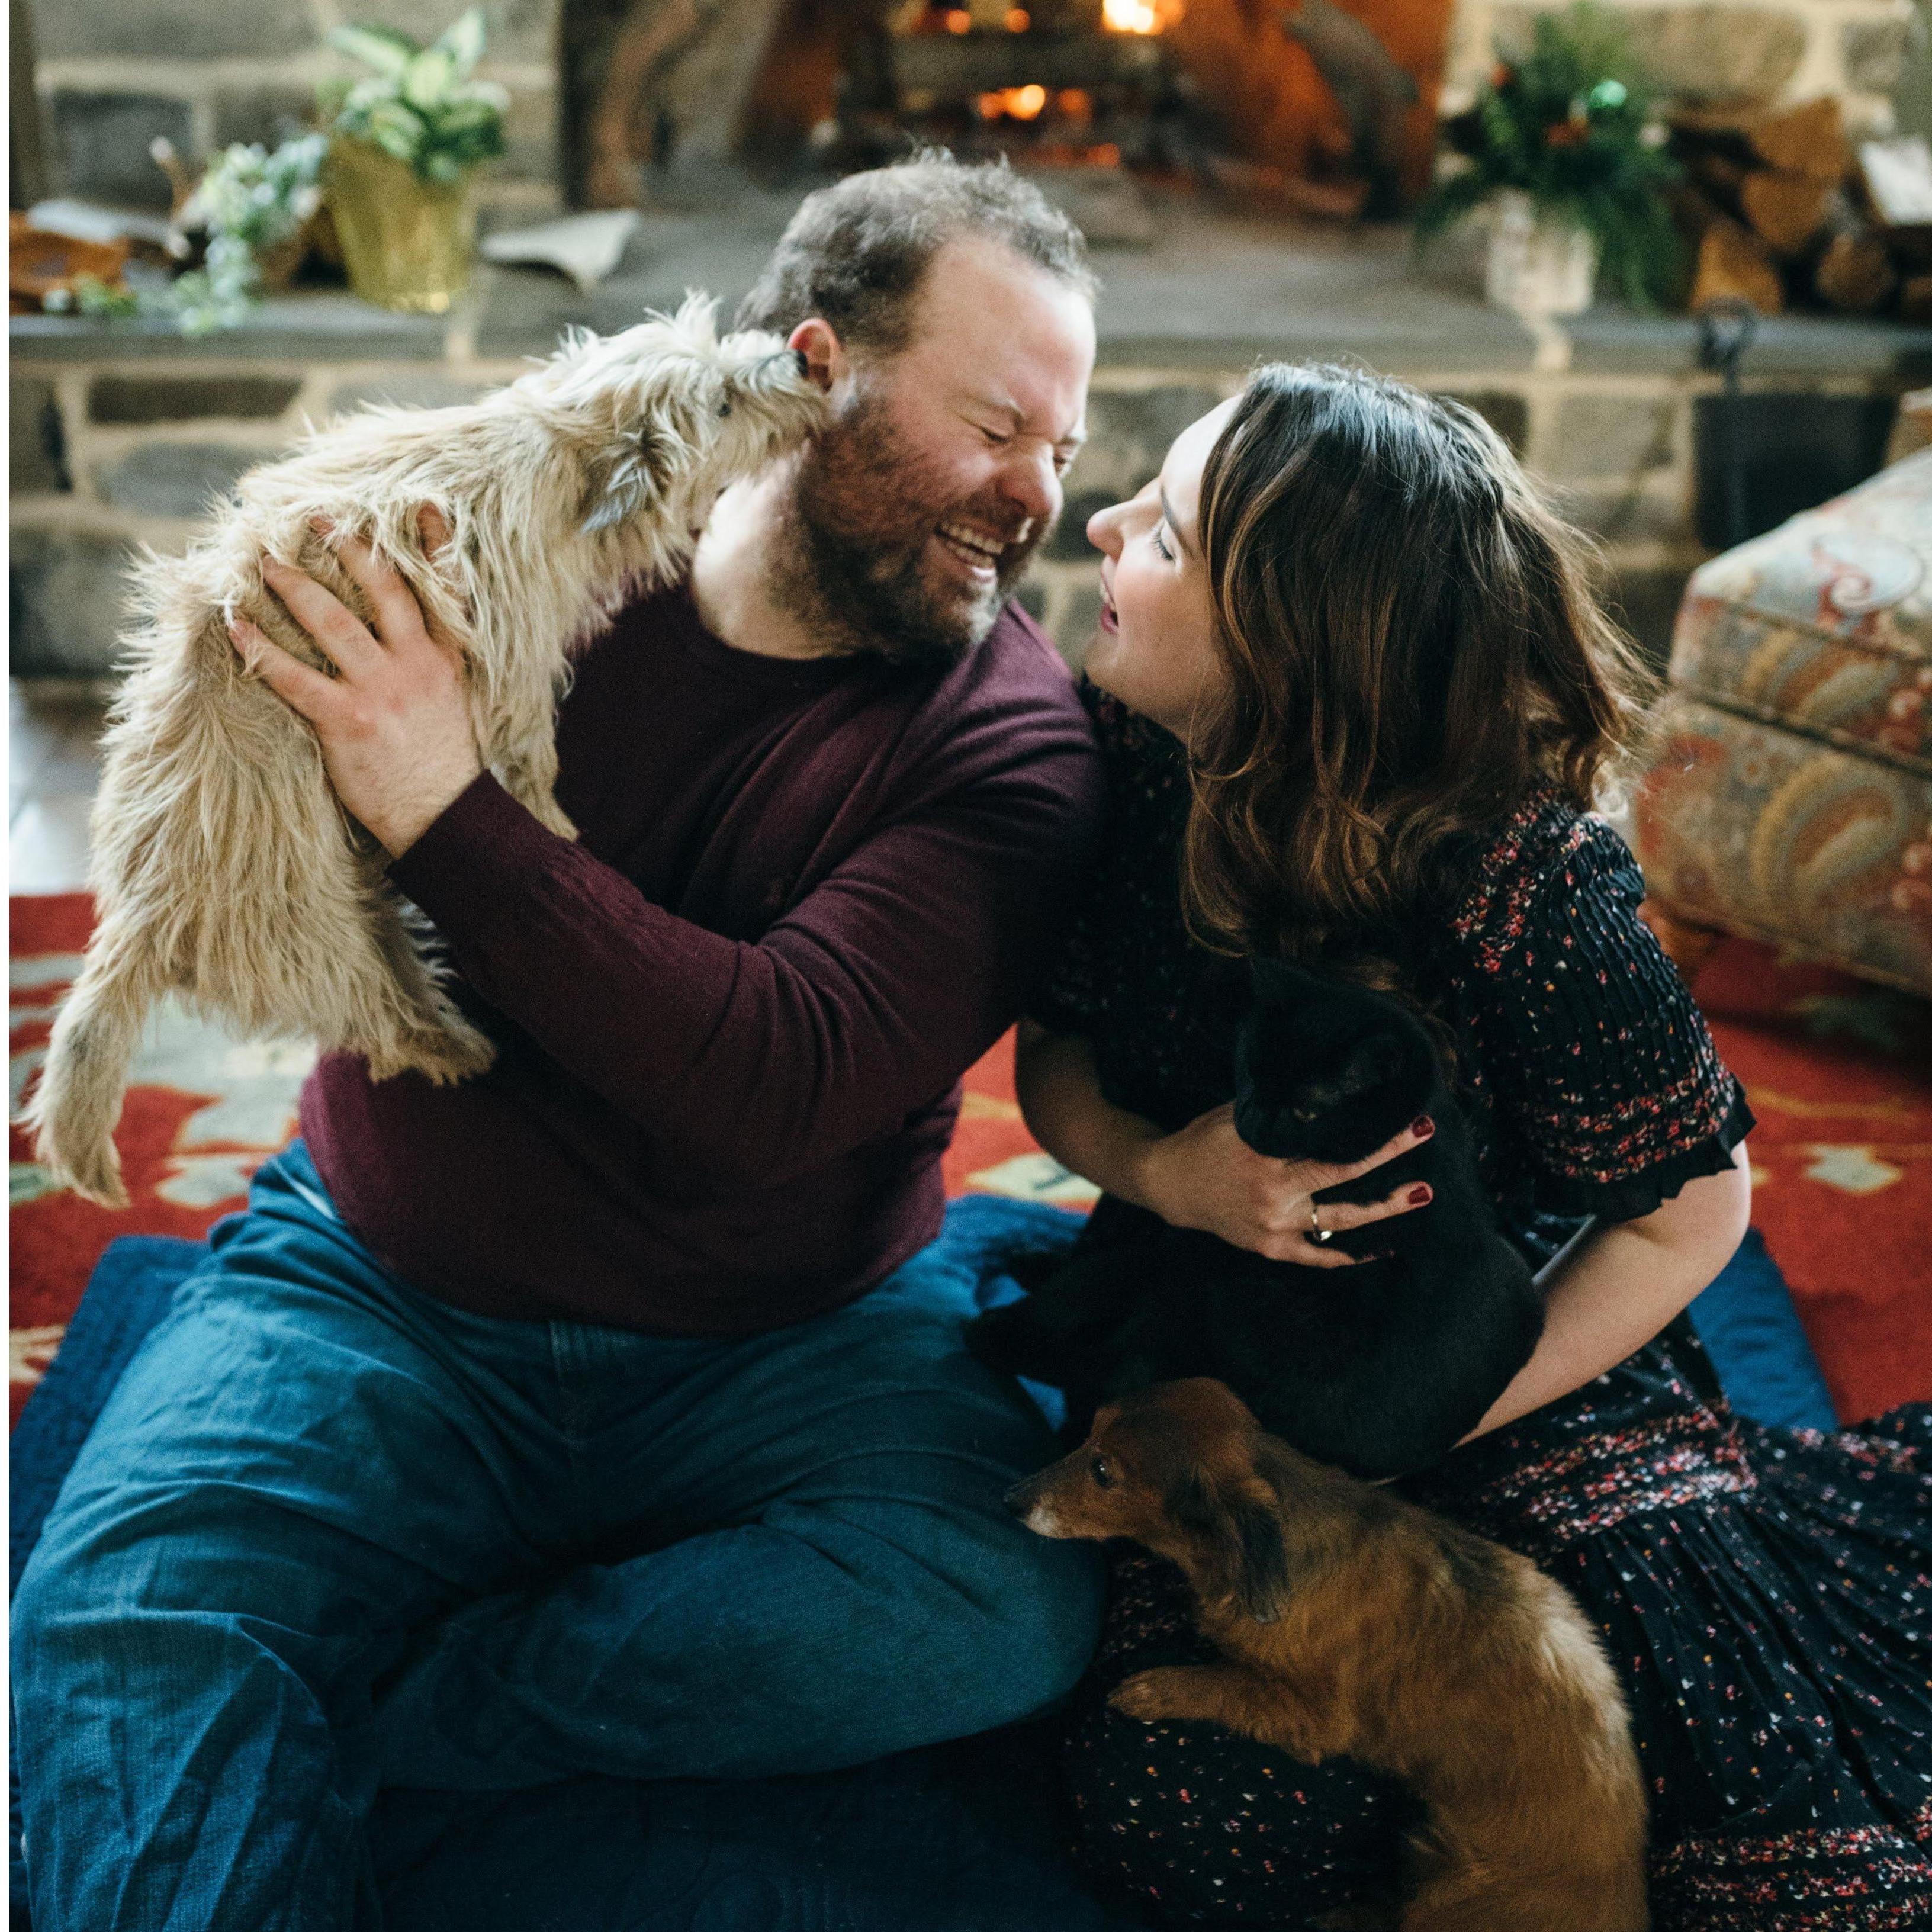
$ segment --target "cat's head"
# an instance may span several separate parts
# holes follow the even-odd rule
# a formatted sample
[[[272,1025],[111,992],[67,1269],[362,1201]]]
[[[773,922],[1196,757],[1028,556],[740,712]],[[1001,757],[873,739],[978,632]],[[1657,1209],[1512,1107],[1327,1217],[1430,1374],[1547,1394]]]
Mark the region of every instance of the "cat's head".
[[[1343,1162],[1362,1159],[1389,1140],[1425,1109],[1436,1082],[1437,1061],[1426,1032],[1416,1018],[1393,997],[1273,962],[1256,962],[1253,1002],[1237,1037],[1234,1123],[1248,1144],[1273,1157]]]

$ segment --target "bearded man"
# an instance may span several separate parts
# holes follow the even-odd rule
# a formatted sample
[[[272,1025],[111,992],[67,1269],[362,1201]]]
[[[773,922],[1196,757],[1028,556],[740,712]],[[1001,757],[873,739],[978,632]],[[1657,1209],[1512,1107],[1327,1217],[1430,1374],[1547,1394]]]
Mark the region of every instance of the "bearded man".
[[[961,1347],[961,1310],[908,1259],[936,1234],[959,1076],[1013,1019],[1091,838],[1100,789],[1084,716],[1045,640],[1006,598],[1058,514],[1094,351],[1090,281],[1078,232],[1015,176],[928,157],[829,188],[803,206],[740,318],[784,333],[832,400],[832,424],[810,448],[722,500],[685,584],[635,602],[584,654],[560,716],[559,797],[581,839],[554,837],[480,768],[458,669],[401,584],[350,552],[378,616],[367,628],[305,575],[278,570],[271,584],[341,671],[326,680],[255,638],[242,646],[315,729],[342,802],[393,854],[391,878],[439,928],[466,1011],[500,1048],[487,1076],[448,1089],[328,1055],[303,1089],[301,1141],[267,1166],[116,1392],[76,1465],[16,1599],[16,1708],[34,1919],[40,1932],[347,1928],[371,1898],[363,1820],[380,1784],[502,1790],[576,1776],[748,1776],[837,1767],[1024,1717],[1071,1688],[1096,1634],[1099,1582],[1084,1546],[1031,1537],[1000,1508],[1003,1490],[1054,1453],[1040,1416]]]

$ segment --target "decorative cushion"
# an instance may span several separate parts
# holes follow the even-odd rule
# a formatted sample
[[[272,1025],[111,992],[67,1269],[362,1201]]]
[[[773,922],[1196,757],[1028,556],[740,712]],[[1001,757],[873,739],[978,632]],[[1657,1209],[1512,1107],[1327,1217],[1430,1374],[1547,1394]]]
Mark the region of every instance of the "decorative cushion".
[[[1849,494],[1706,564],[1692,576],[1678,618],[1657,750],[1634,806],[1635,841],[1653,896],[1671,912],[1693,922],[1780,941],[1871,979],[1932,993],[1932,449],[1903,460]]]

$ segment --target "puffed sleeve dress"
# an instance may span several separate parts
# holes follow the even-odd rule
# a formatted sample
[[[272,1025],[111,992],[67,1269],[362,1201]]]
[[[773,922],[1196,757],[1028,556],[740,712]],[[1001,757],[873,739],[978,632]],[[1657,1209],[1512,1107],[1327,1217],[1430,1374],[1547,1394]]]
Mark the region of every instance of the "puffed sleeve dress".
[[[1598,1629],[1628,1695],[1651,1798],[1652,1901],[1658,1928],[1762,1932],[1932,1925],[1932,1408],[1918,1405],[1832,1437],[1760,1428],[1731,1414],[1687,1320],[1576,1392],[1470,1444],[1403,1486],[1412,1497],[1525,1554],[1570,1588]],[[1530,798],[1471,848],[1460,895],[1412,948],[1456,1042],[1458,1078],[1505,1230],[1536,1258],[1584,1226],[1634,1220],[1728,1165],[1752,1118],[1683,982],[1638,916],[1642,875],[1612,827],[1546,795]],[[1106,1694],[1135,1671],[1205,1655],[1177,1571],[1136,1552],[1118,1560],[1107,1634],[1070,1724],[1066,1763],[1089,1870],[1167,1923],[1293,1927],[1387,1886],[1414,1807],[1400,1787],[1346,1760],[1312,1766],[1212,1726],[1145,1726],[1108,1708]],[[1036,1011],[1042,1024],[1089,1040],[1107,1097],[1172,1130],[1229,1097],[1244,970],[1191,942],[1179,909],[1178,855],[1188,789],[1180,747],[1156,727],[1089,692],[1108,766],[1112,827],[1085,909]]]

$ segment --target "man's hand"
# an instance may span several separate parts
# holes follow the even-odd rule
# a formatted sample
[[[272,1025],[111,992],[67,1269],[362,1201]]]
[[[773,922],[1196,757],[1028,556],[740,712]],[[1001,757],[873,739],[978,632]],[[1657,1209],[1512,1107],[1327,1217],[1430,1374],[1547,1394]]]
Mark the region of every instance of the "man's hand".
[[[344,540],[338,552],[344,566],[368,596],[375,619],[374,632],[308,574],[265,558],[262,577],[295,620],[341,674],[332,680],[282,650],[244,617],[231,625],[232,640],[248,665],[315,728],[330,779],[343,805],[395,857],[407,849],[482,772],[461,662],[455,650],[430,634],[419,604],[403,579],[358,540]],[[424,535],[434,539],[441,518],[424,512]]]
[[[1343,1166],[1266,1157],[1246,1145],[1234,1130],[1232,1104],[1206,1113],[1177,1132],[1146,1142],[1137,1154],[1135,1198],[1172,1225],[1202,1230],[1270,1258],[1318,1268],[1348,1267],[1354,1259],[1316,1240],[1312,1196],[1381,1166],[1430,1137],[1435,1127],[1426,1118],[1415,1122],[1364,1160]],[[1318,1210],[1320,1229],[1332,1235],[1425,1206],[1432,1196],[1426,1184],[1417,1183],[1377,1203],[1324,1203]]]

